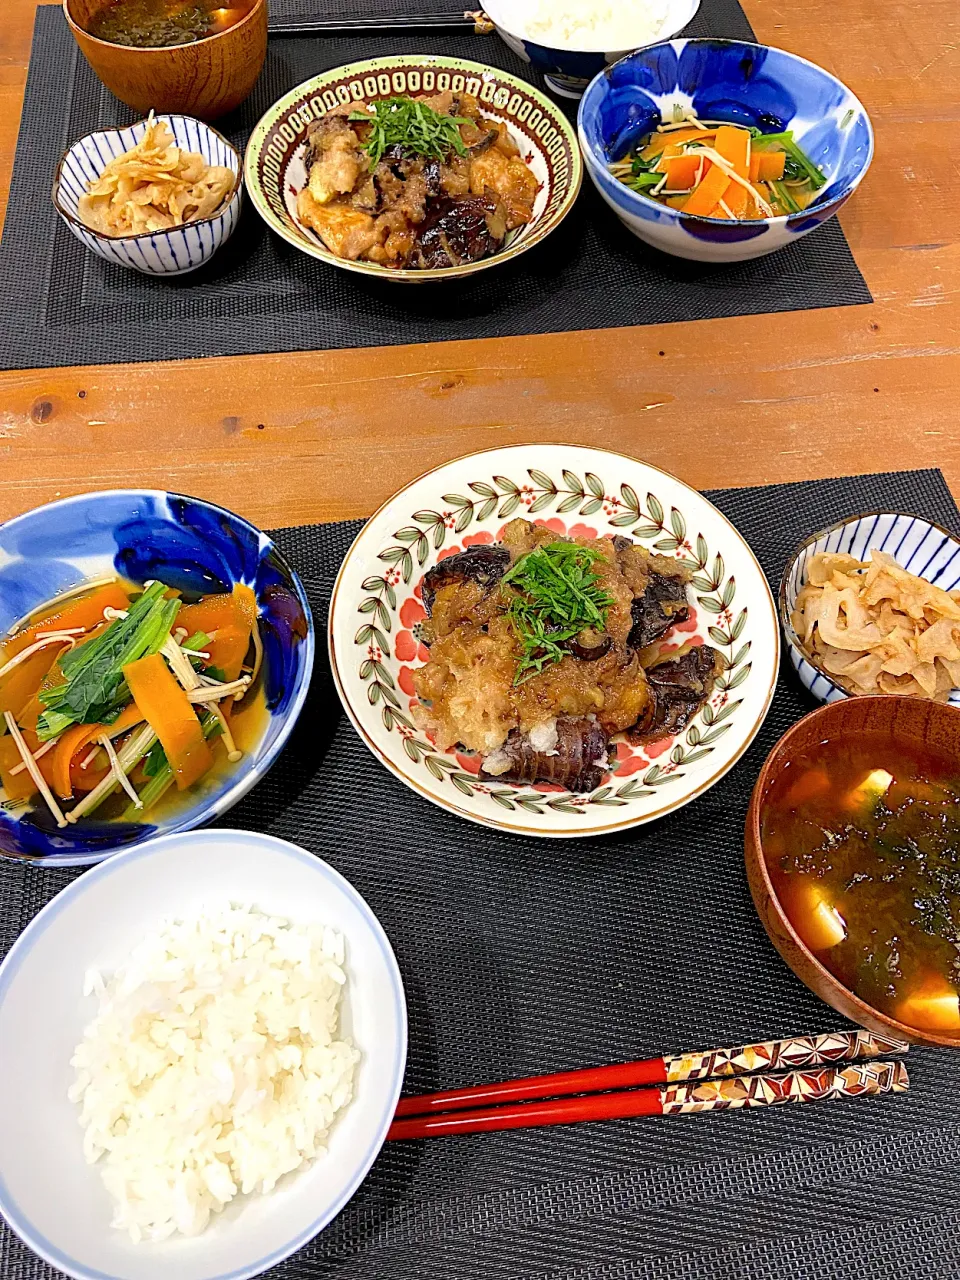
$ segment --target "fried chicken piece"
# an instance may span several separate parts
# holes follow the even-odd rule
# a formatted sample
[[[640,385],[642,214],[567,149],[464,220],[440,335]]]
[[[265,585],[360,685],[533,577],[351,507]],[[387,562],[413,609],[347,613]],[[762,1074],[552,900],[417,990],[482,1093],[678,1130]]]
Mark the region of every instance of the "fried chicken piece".
[[[379,243],[380,235],[374,218],[368,213],[354,209],[345,204],[319,204],[309,190],[305,189],[298,195],[297,212],[301,221],[316,232],[329,250],[341,258],[353,261],[365,256]]]
[[[308,175],[308,188],[314,200],[321,205],[328,203],[338,195],[352,192],[362,174],[368,167],[366,156],[361,150],[359,136],[343,116],[325,116],[311,126],[305,159]]]
[[[506,209],[508,230],[514,229],[531,221],[538,188],[538,183],[533,173],[518,156],[508,158],[499,147],[495,145],[472,157],[470,161],[470,187],[473,195],[482,195],[489,190],[499,197]]]

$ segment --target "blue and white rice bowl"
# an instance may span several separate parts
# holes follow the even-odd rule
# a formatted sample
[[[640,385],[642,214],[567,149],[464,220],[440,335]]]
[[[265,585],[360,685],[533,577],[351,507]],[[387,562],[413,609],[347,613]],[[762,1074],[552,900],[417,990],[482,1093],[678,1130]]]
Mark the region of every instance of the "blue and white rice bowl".
[[[108,129],[87,134],[72,145],[59,161],[51,196],[57,211],[78,240],[106,261],[150,275],[162,276],[181,275],[195,270],[207,262],[233,233],[239,219],[242,197],[242,170],[240,154],[222,135],[205,123],[188,116],[167,114],[154,117],[168,125],[179,148],[201,154],[208,164],[228,168],[235,174],[234,187],[217,213],[168,230],[114,238],[97,232],[86,226],[78,215],[78,203],[90,183],[98,179],[109,162],[142,141],[147,127],[146,119],[124,129]]]
[[[807,567],[812,556],[824,552],[849,554],[866,561],[873,549],[887,552],[906,570],[948,592],[960,588],[960,539],[938,524],[923,517],[903,513],[871,512],[852,516],[809,536],[788,560],[779,590],[779,612],[791,662],[804,687],[820,701],[830,703],[852,696],[818,665],[812,663],[801,645],[791,620],[797,597],[807,581]],[[952,689],[948,701],[960,706],[960,689]]]
[[[703,39],[670,41],[639,50],[597,76],[586,91],[579,109],[578,128],[586,169],[600,193],[628,229],[647,244],[677,257],[712,262],[737,261],[765,255],[793,242],[835,215],[858,187],[870,165],[874,149],[873,129],[864,107],[850,90],[826,71],[792,53],[748,42]],[[689,215],[630,190],[609,171],[609,164],[624,157],[641,138],[672,117],[674,107],[693,109],[700,118],[759,127],[765,132],[792,130],[796,141],[828,180],[807,209],[786,216],[750,221],[733,221]]]
[[[484,5],[484,13],[493,23],[499,35],[522,59],[542,72],[549,87],[559,96],[576,99],[581,97],[592,79],[605,68],[641,46],[651,43],[646,30],[638,29],[636,39],[625,48],[605,51],[600,48],[577,49],[547,45],[524,33],[522,21],[515,5],[506,0],[492,0]],[[673,37],[690,23],[700,7],[700,0],[667,0],[665,16],[654,36],[657,43]],[[628,0],[618,0],[627,5]]]

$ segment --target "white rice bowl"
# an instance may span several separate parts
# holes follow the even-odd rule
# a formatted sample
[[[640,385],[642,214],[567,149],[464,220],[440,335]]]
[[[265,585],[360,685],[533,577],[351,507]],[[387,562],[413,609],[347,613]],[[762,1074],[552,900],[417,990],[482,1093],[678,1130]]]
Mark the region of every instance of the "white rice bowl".
[[[512,30],[545,46],[569,50],[598,51],[630,49],[658,40],[670,12],[669,0],[511,0],[509,24]]]
[[[204,831],[163,837],[109,859],[68,886],[34,919],[0,967],[0,1212],[22,1239],[52,1266],[83,1280],[244,1280],[278,1263],[306,1243],[336,1215],[358,1187],[381,1147],[401,1089],[406,1049],[406,1018],[401,981],[389,942],[366,903],[336,871],[314,856],[274,838],[246,832]],[[315,961],[341,993],[330,1046],[322,1046],[316,1065],[314,1124],[290,1130],[287,1115],[272,1115],[287,1135],[275,1160],[260,1151],[247,1170],[251,1194],[234,1194],[198,1235],[169,1234],[166,1239],[131,1240],[128,1220],[111,1226],[116,1206],[100,1175],[109,1157],[87,1164],[77,1102],[68,1096],[78,1077],[70,1060],[100,1008],[99,982],[126,965],[141,978],[156,971],[155,941],[142,946],[164,918],[180,922],[225,902],[245,904],[300,927],[320,923]],[[222,1056],[230,1057],[230,1035],[256,1005],[260,1013],[272,1007],[278,1043],[289,1033],[284,1003],[261,991],[215,1022]],[[330,987],[305,1020],[319,1042],[331,1028]],[[101,1126],[88,1126],[89,1155],[101,1144],[104,1111],[92,1106]],[[191,1219],[190,1197],[180,1208],[183,1226],[198,1228],[203,1212]],[[280,1169],[314,1146],[319,1150],[289,1173]],[[304,935],[298,928],[283,944],[302,949]],[[221,1085],[237,1102],[241,1095],[224,1075]],[[189,986],[171,971],[167,976],[184,994]],[[214,1186],[223,1194],[228,1186],[214,1172]],[[81,994],[86,973],[90,995]],[[87,1044],[102,1043],[99,1031]]]
[[[108,980],[95,968],[85,978],[84,995],[96,994],[100,1006],[70,1061],[78,1074],[69,1096],[79,1104],[86,1161],[97,1165],[116,1206],[111,1225],[127,1232],[134,1242],[165,1239],[177,1232],[194,1237],[237,1195],[270,1194],[283,1176],[326,1154],[326,1139],[338,1113],[351,1102],[358,1049],[339,1033],[339,1010],[346,983],[343,936],[323,923],[299,925],[244,907],[206,908],[185,920],[165,920],[137,944],[129,959]]]

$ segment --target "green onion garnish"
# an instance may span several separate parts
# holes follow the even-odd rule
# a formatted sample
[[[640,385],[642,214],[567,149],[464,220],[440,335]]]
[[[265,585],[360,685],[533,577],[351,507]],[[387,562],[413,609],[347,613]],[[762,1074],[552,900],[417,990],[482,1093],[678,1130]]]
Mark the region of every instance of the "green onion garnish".
[[[577,544],[559,541],[538,547],[519,559],[503,577],[501,587],[505,590],[512,588],[507,614],[520,641],[522,652],[513,684],[519,685],[563,658],[568,652],[566,645],[586,629],[605,630],[608,610],[615,601],[602,589],[600,576],[592,568],[602,556],[599,552]]]
[[[460,133],[459,125],[471,123],[467,118],[439,114],[423,102],[403,97],[396,97],[372,103],[373,115],[365,111],[353,111],[348,118],[352,122],[369,122],[372,128],[364,147],[370,158],[370,169],[374,169],[388,148],[396,146],[408,154],[444,160],[452,150],[461,156],[466,156],[467,150]]]

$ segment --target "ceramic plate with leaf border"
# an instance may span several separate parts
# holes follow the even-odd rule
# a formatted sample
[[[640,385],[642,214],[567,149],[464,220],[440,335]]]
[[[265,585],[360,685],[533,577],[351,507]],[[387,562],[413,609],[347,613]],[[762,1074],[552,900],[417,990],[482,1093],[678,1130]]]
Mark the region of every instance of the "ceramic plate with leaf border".
[[[415,283],[460,278],[508,261],[536,244],[556,228],[574,205],[582,180],[582,159],[575,131],[558,106],[528,82],[496,68],[464,59],[425,55],[399,55],[359,61],[321,73],[296,87],[271,106],[254,127],[244,156],[244,181],[252,202],[269,227],[300,250],[331,265],[396,282]],[[454,267],[431,269],[397,269],[370,262],[346,260],[330,251],[315,232],[301,224],[296,211],[297,197],[308,181],[304,158],[308,127],[337,106],[399,96],[420,96],[449,90],[478,97],[483,114],[505,124],[539,185],[530,223],[509,233],[500,251],[484,259]]]
[[[334,587],[329,624],[330,663],[342,701],[356,729],[375,755],[411,789],[451,812],[486,825],[518,833],[551,837],[596,835],[648,822],[684,805],[715,783],[735,764],[755,736],[769,709],[779,665],[779,628],[772,594],[753,552],[729,521],[697,491],[660,469],[612,452],[567,445],[524,445],[476,453],[442,465],[406,486],[372,516],[348,551]],[[458,748],[440,752],[419,727],[412,671],[430,656],[419,638],[425,612],[421,599],[422,575],[440,560],[468,547],[497,541],[506,522],[518,516],[544,523],[559,535],[589,538],[627,534],[649,551],[683,560],[694,572],[689,588],[690,618],[663,638],[664,645],[710,643],[726,662],[706,705],[680,734],[636,747],[620,733],[612,738],[610,771],[595,791],[577,795],[547,784],[524,785],[480,778],[480,757]]]

